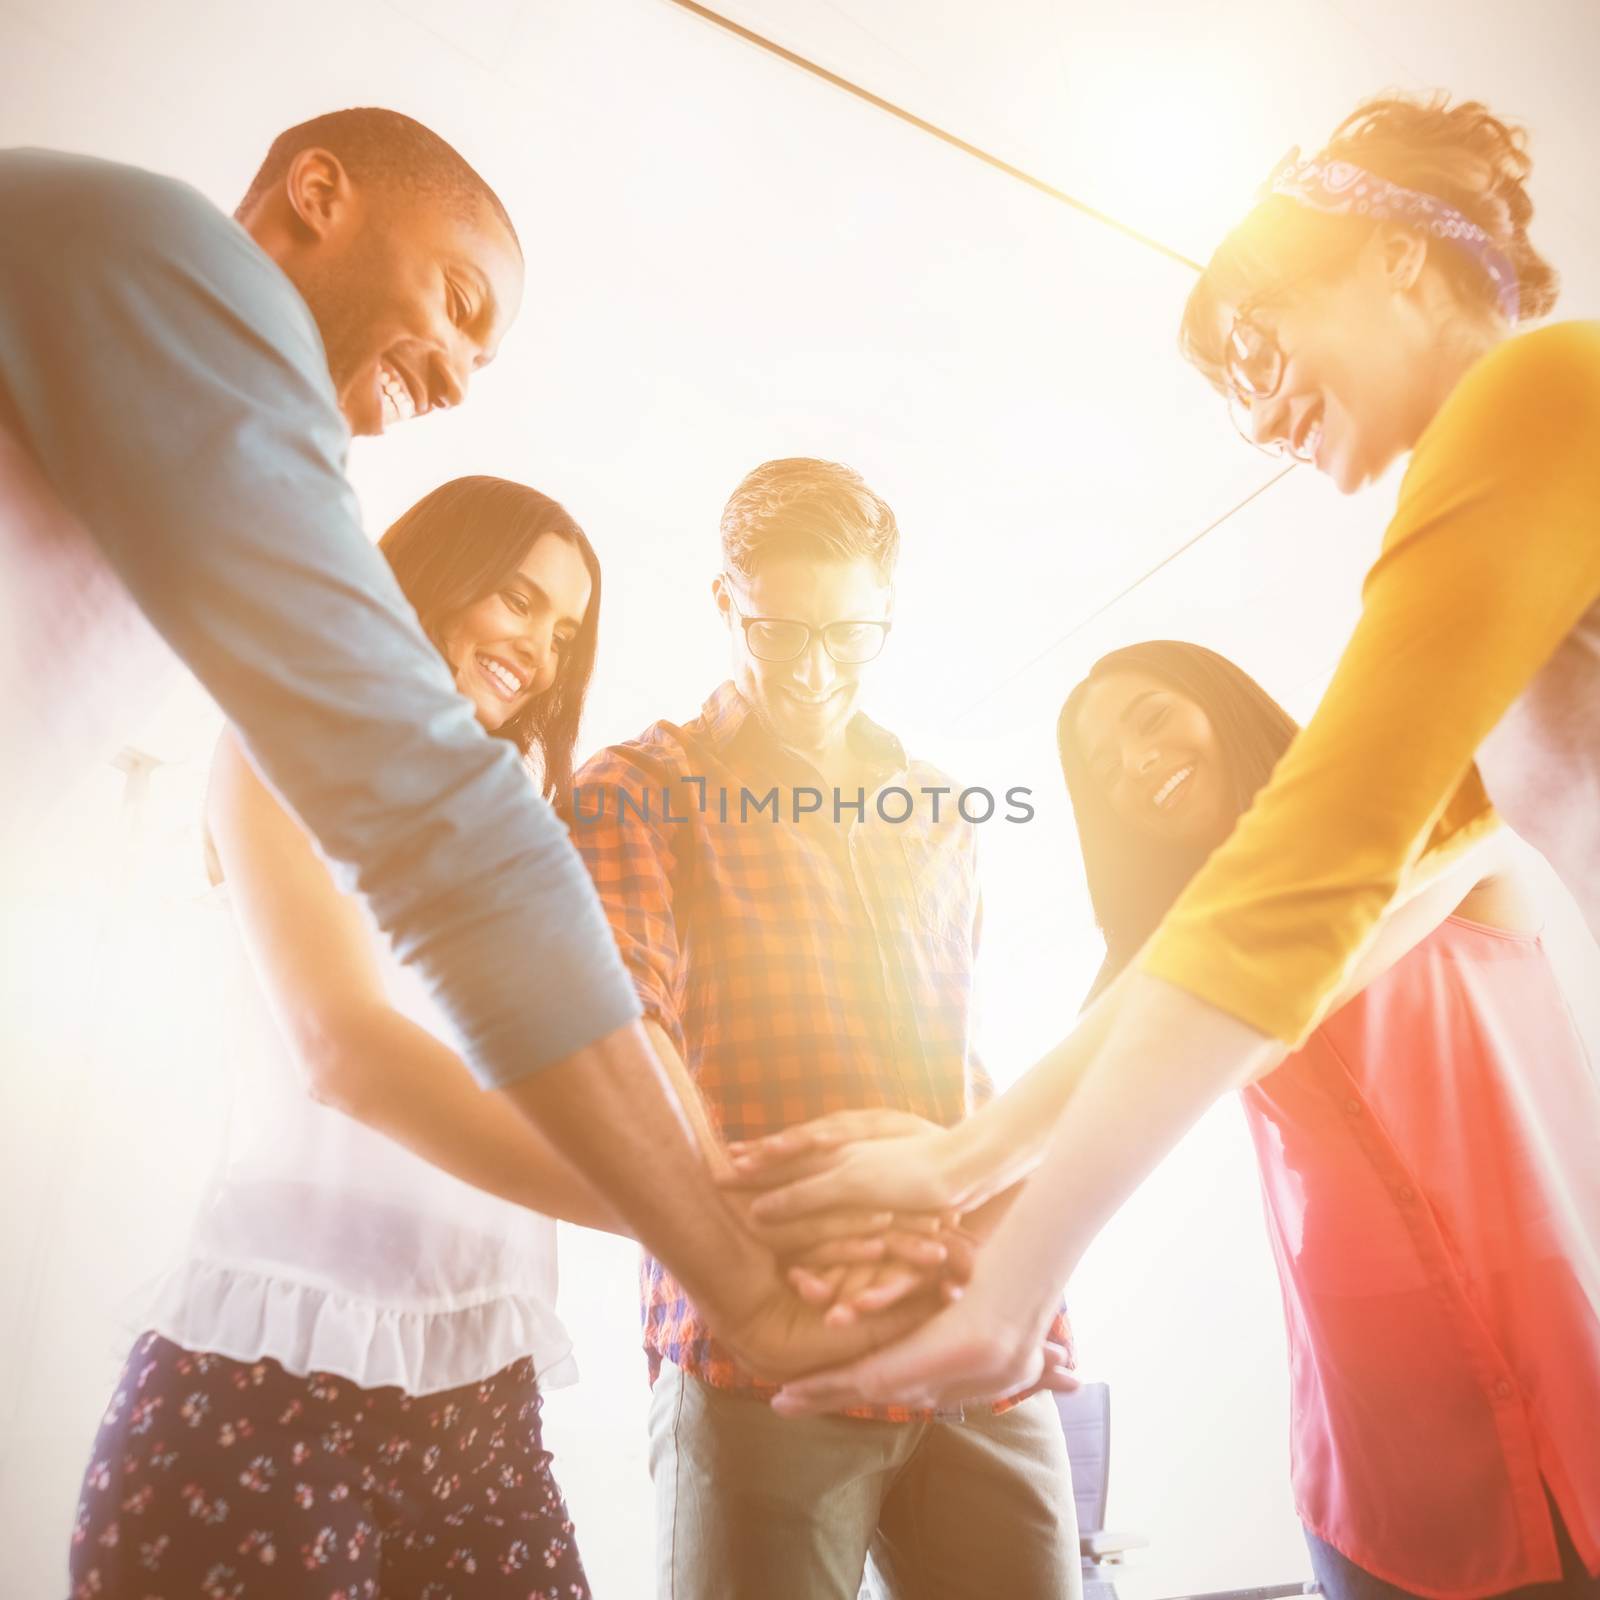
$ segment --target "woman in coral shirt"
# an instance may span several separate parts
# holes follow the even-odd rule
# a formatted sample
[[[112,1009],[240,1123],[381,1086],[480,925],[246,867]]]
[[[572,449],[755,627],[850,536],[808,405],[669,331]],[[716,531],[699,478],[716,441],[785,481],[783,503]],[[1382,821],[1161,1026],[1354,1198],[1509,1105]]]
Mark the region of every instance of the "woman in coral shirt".
[[[1591,1526],[1600,1494],[1600,1166],[1592,1158],[1600,1089],[1519,890],[1516,869],[1495,861],[1472,891],[1407,951],[1387,939],[1345,987],[1339,1005],[1292,1056],[1242,1089],[1285,1306],[1292,1390],[1292,1473],[1317,1579],[1331,1599],[1422,1594],[1441,1600],[1525,1592],[1599,1595],[1567,1528]],[[1196,645],[1159,640],[1114,651],[1070,694],[1057,735],[1107,959],[1095,990],[1112,982],[1263,785],[1298,731],[1289,716],[1234,664]]]

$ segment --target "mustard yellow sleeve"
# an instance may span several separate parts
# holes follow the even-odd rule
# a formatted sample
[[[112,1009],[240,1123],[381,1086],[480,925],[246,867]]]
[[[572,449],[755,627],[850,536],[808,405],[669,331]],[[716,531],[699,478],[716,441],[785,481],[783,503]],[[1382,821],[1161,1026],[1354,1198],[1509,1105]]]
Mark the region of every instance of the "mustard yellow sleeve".
[[[1468,372],[1417,445],[1380,558],[1363,585],[1363,613],[1322,702],[1230,839],[1196,876],[1142,953],[1139,965],[1272,1036],[1295,1045],[1315,1026],[1423,852],[1453,852],[1496,822],[1471,763],[1477,747],[1600,593],[1600,323],[1567,323],[1519,336],[1496,349]]]

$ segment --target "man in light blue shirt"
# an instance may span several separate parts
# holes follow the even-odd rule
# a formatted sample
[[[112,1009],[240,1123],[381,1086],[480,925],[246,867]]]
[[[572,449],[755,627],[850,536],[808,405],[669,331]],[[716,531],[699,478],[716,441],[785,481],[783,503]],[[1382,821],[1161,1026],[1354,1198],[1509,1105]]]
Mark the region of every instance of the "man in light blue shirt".
[[[0,830],[96,753],[93,740],[121,725],[116,708],[173,653],[194,672],[238,729],[263,776],[292,807],[407,961],[420,969],[455,1025],[475,1074],[549,1134],[689,1286],[707,1314],[757,1370],[780,1375],[846,1356],[845,1344],[787,1290],[772,1255],[736,1222],[706,1173],[637,1021],[639,1007],[581,862],[506,743],[486,737],[364,533],[343,466],[348,438],[461,402],[519,309],[522,251],[505,208],[461,156],[429,130],[392,112],[361,109],[318,118],[279,137],[233,221],[184,184],[134,168],[46,151],[0,152],[0,673],[6,692]]]

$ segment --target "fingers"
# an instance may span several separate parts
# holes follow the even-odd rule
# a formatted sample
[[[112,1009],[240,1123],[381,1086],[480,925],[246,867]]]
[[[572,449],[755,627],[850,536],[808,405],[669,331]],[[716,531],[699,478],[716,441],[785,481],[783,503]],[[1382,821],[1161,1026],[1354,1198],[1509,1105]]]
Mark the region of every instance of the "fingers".
[[[830,1327],[846,1327],[856,1320],[854,1302],[857,1296],[867,1289],[876,1281],[879,1268],[875,1265],[856,1266],[845,1269],[834,1298],[834,1303],[823,1320]]]
[[[829,1212],[777,1225],[765,1223],[757,1216],[752,1205],[752,1217],[763,1240],[780,1257],[801,1256],[818,1245],[836,1240],[882,1235],[894,1220],[893,1212],[852,1209]]]
[[[937,1124],[910,1112],[881,1107],[838,1111],[759,1139],[730,1141],[725,1148],[734,1165],[734,1176],[723,1181],[769,1187],[771,1182],[761,1182],[762,1176],[804,1157],[825,1157],[853,1141],[902,1137],[942,1131]]]
[[[875,1352],[847,1364],[785,1384],[771,1402],[773,1409],[785,1417],[806,1416],[880,1403],[880,1397],[899,1394],[906,1389],[904,1359],[896,1354],[920,1342],[922,1335],[913,1333],[903,1344]]]
[[[920,1233],[908,1233],[895,1228],[883,1235],[886,1254],[898,1260],[914,1266],[931,1269],[943,1265],[949,1253],[944,1239]]]
[[[954,1222],[946,1221],[947,1213],[935,1211],[899,1211],[892,1215],[892,1225],[896,1230],[909,1233],[936,1234],[946,1227],[953,1226]]]
[[[730,1141],[726,1147],[729,1156],[756,1167],[788,1161],[799,1155],[831,1149],[851,1139],[847,1123],[848,1113],[836,1113],[753,1140]]]
[[[895,1214],[892,1210],[845,1209],[809,1218],[799,1226],[810,1232],[818,1243],[836,1239],[883,1233],[895,1224]]]
[[[791,1267],[787,1275],[796,1292],[806,1304],[820,1308],[832,1306],[846,1269],[842,1266],[818,1271],[801,1266]]]
[[[841,1285],[826,1319],[831,1326],[846,1325],[860,1317],[872,1316],[890,1308],[925,1286],[927,1281],[924,1273],[904,1264],[888,1262],[875,1269],[869,1278],[855,1283],[847,1281]]]
[[[992,1319],[971,1308],[977,1303],[970,1296],[926,1321],[919,1329],[871,1356],[839,1368],[817,1372],[785,1384],[773,1405],[786,1417],[861,1405],[901,1404],[920,1409],[947,1403],[1003,1395],[1039,1386],[1062,1389],[1075,1382],[1066,1366],[1067,1353],[1061,1345],[1045,1342],[1018,1347]],[[861,1322],[862,1332],[873,1328],[878,1318]]]
[[[804,1150],[821,1149],[845,1141],[849,1136],[842,1125],[842,1114],[832,1114],[790,1127],[775,1133],[750,1140],[728,1141],[727,1149],[730,1154],[749,1156],[758,1159],[787,1158]]]
[[[878,1388],[877,1373],[881,1357],[875,1354],[825,1373],[813,1375],[793,1385],[786,1384],[770,1401],[773,1410],[785,1417],[809,1416],[873,1403],[870,1396]]]
[[[729,1146],[730,1165],[728,1170],[717,1175],[716,1181],[724,1187],[735,1189],[769,1189],[826,1171],[838,1161],[841,1151],[848,1147],[842,1143],[826,1149],[808,1150],[788,1158],[767,1160],[744,1153],[734,1154],[739,1146]]]
[[[1054,1341],[1046,1340],[1044,1346],[1044,1366],[1036,1386],[1041,1389],[1062,1393],[1072,1392],[1080,1387],[1081,1381],[1068,1364],[1070,1356],[1066,1347]]]
[[[945,1251],[943,1270],[946,1279],[951,1287],[959,1291],[959,1286],[969,1281],[976,1262],[978,1245],[970,1236],[953,1229],[941,1235],[940,1241]]]
[[[882,1261],[888,1248],[882,1235],[874,1237],[851,1238],[824,1242],[800,1253],[795,1257],[794,1264],[815,1269]]]
[[[860,1205],[864,1197],[854,1193],[854,1185],[842,1169],[832,1169],[758,1195],[751,1204],[751,1217],[761,1224],[783,1223],[825,1212]]]

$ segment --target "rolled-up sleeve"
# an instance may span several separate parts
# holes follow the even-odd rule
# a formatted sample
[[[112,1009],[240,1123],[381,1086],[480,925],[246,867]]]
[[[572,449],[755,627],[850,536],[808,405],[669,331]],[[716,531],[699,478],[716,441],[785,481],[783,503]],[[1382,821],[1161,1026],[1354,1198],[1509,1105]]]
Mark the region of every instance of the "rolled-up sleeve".
[[[343,464],[347,440],[315,325],[293,285],[241,229],[186,186],[136,170],[44,152],[6,152],[0,167],[0,409],[153,625],[217,700],[267,780],[303,821],[346,884],[360,892],[401,959],[419,968],[443,1006],[480,1081],[499,1086],[563,1058],[637,1016],[639,1008],[585,870],[557,818],[536,793],[510,744],[486,737],[362,527]]]
[[[1138,964],[1270,1035],[1297,1044],[1315,1026],[1375,931],[1390,901],[1426,855],[1429,869],[1496,824],[1472,761],[1480,744],[1600,594],[1600,324],[1570,323],[1516,338],[1481,360],[1454,393],[1415,451],[1381,555],[1363,587],[1363,613],[1323,701],[1235,832],[1193,880],[1142,954]]]

